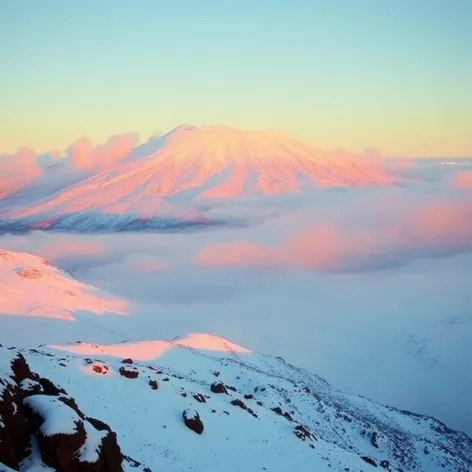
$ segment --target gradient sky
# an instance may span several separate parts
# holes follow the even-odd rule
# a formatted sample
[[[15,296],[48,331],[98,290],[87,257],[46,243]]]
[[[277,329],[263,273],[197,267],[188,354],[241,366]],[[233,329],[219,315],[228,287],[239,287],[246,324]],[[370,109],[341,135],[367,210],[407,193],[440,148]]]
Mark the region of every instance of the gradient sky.
[[[279,128],[325,149],[343,147],[356,150],[375,146],[394,156],[472,156],[472,0],[136,0],[0,0],[0,153],[13,152],[22,144],[40,151],[62,150],[79,136],[89,136],[95,143],[120,132],[136,131],[144,139],[155,132],[164,132],[180,124],[225,124],[247,128]]]

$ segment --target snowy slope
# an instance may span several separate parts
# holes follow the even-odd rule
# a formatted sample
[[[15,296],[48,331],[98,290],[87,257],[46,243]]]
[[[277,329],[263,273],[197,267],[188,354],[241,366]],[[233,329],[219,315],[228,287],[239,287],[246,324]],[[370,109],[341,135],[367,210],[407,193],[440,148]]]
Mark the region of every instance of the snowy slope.
[[[119,314],[125,314],[127,307],[126,302],[93,287],[80,282],[64,271],[52,265],[44,259],[35,255],[4,250],[0,250],[0,315],[33,316],[62,319],[73,321],[75,312],[87,312],[99,315],[109,312]]]
[[[208,334],[194,334],[167,341],[123,342],[113,345],[101,345],[84,342],[69,345],[44,347],[23,352],[32,369],[60,384],[78,403],[86,414],[102,419],[116,432],[122,452],[155,471],[285,471],[289,470],[350,471],[388,470],[393,471],[469,471],[472,464],[472,441],[462,433],[454,432],[434,419],[378,405],[360,397],[346,395],[334,390],[321,378],[288,364],[280,358],[256,354],[236,344]],[[182,414],[186,410],[189,415],[199,415],[204,427],[203,434],[197,434],[185,426]],[[226,393],[214,393],[222,388]]]
[[[125,159],[114,166],[69,186],[39,203],[9,212],[0,224],[2,231],[20,231],[32,228],[51,229],[73,229],[81,231],[102,231],[168,227],[195,224],[208,224],[195,199],[215,199],[246,195],[271,195],[300,193],[315,187],[390,186],[396,178],[382,163],[351,155],[339,157],[317,150],[281,133],[248,131],[219,126],[202,127],[182,126],[155,141],[157,145],[146,147],[135,153],[138,157]]]

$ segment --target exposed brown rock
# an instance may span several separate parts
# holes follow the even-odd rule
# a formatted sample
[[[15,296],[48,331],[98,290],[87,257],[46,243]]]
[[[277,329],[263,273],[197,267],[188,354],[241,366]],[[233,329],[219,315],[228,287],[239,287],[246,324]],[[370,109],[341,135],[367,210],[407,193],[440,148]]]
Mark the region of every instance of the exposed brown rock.
[[[131,366],[129,367],[122,366],[119,370],[120,375],[130,379],[134,379],[138,377],[139,376],[139,372],[136,368]]]
[[[200,403],[206,403],[206,399],[205,398],[202,394],[198,393],[195,393],[192,395],[194,399]]]
[[[256,413],[250,408],[248,408],[246,404],[241,400],[240,399],[236,399],[231,401],[231,404],[235,406],[239,406],[242,409],[246,411],[256,418],[258,417]]]
[[[228,394],[226,386],[220,381],[219,381],[212,383],[210,388],[213,393],[221,393]]]
[[[0,463],[19,471],[19,464],[30,454],[30,436],[35,436],[43,462],[55,470],[62,472],[121,472],[123,458],[114,432],[102,421],[92,418],[86,419],[73,398],[67,395],[66,391],[50,381],[31,372],[23,356],[17,354],[12,360],[10,377],[0,378]],[[86,442],[86,430],[85,426],[106,432],[97,450],[97,459],[96,463],[81,462],[79,452]],[[52,434],[44,434],[41,426],[56,413],[62,417],[70,412],[70,430],[64,431],[58,430]],[[38,407],[37,399],[47,399],[47,408]]]
[[[310,440],[315,439],[316,439],[311,431],[306,427],[302,425],[297,425],[294,430],[295,435],[300,439],[304,441],[308,439]]]
[[[187,409],[183,411],[182,415],[186,426],[193,431],[198,434],[202,434],[204,430],[204,426],[202,422],[198,413],[195,410]]]

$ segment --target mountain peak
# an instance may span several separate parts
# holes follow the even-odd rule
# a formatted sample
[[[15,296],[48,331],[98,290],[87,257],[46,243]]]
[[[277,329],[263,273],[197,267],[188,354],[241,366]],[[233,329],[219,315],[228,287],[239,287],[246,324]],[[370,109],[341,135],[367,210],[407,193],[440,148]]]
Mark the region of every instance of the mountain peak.
[[[10,230],[25,224],[32,227],[70,229],[97,228],[120,229],[116,225],[135,229],[141,224],[164,218],[186,218],[193,212],[195,198],[215,199],[247,195],[299,194],[317,187],[391,186],[395,176],[380,163],[360,157],[345,159],[322,152],[281,132],[246,130],[219,125],[205,126],[182,125],[158,139],[152,147],[142,147],[139,151],[139,159],[126,160],[66,188],[39,204],[25,207],[11,213],[1,222],[0,227]],[[176,196],[181,207],[175,207]]]

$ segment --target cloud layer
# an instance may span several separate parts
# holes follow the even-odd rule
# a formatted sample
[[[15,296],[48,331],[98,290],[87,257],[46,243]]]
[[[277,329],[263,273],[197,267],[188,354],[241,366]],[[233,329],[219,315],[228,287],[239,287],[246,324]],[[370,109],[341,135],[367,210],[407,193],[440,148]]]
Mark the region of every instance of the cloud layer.
[[[112,329],[125,339],[146,340],[169,338],[188,332],[213,332],[255,350],[282,356],[327,378],[336,387],[399,407],[438,416],[450,426],[472,432],[472,423],[463,412],[472,410],[470,396],[463,393],[472,390],[470,371],[472,325],[470,281],[472,277],[472,166],[459,162],[452,165],[413,163],[408,178],[395,187],[376,189],[321,189],[311,194],[270,197],[251,196],[196,202],[205,206],[206,217],[246,222],[241,226],[201,232],[164,234],[145,233],[78,236],[38,231],[20,236],[0,235],[0,247],[39,254],[73,273],[78,279],[128,299],[134,309],[131,317],[114,317]],[[56,333],[65,331],[51,328],[51,341]],[[76,341],[75,333],[67,335]],[[101,339],[86,339],[98,343]]]

